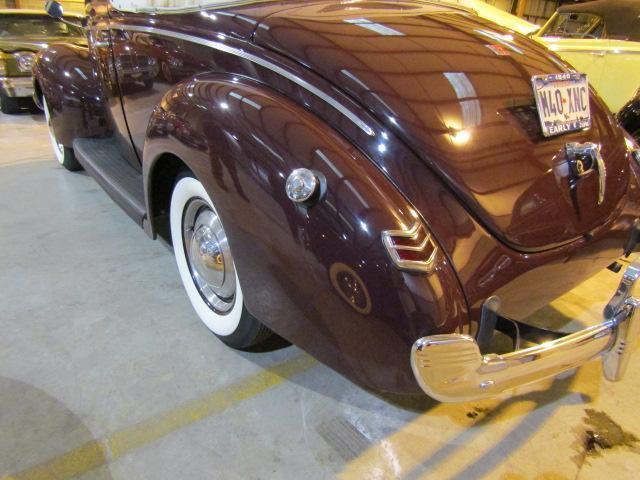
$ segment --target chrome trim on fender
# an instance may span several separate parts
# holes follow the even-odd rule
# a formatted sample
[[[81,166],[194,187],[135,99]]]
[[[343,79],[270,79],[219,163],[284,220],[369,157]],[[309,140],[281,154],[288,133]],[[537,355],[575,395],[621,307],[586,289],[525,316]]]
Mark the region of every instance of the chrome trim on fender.
[[[375,136],[374,130],[349,109],[336,100],[308,82],[290,72],[281,66],[238,48],[232,47],[221,42],[206,39],[196,36],[153,27],[148,27],[133,25],[128,25],[117,23],[113,23],[104,29],[125,30],[146,33],[151,33],[174,38],[209,47],[248,60],[272,71],[290,80],[327,103],[337,110],[355,124],[369,136]]]
[[[471,401],[496,395],[507,390],[548,378],[577,367],[598,356],[603,356],[603,372],[606,380],[617,381],[624,376],[630,356],[635,348],[640,331],[640,300],[633,295],[640,273],[640,261],[636,261],[627,268],[616,292],[604,310],[604,322],[556,340],[502,355],[492,354],[482,355],[476,341],[468,335],[456,334],[434,335],[421,338],[414,343],[411,353],[411,364],[415,377],[422,388],[429,396],[444,402]]]
[[[382,242],[391,259],[398,268],[411,271],[425,272],[430,273],[434,266],[434,261],[437,254],[438,248],[429,230],[418,220],[409,230],[386,230],[381,233]],[[422,259],[403,259],[401,255],[401,251],[405,251],[418,253],[424,252],[429,254]],[[394,239],[406,239],[410,241],[414,241],[419,238],[421,231],[425,237],[421,243],[417,245],[412,245],[396,244]],[[430,246],[430,251],[426,248]]]

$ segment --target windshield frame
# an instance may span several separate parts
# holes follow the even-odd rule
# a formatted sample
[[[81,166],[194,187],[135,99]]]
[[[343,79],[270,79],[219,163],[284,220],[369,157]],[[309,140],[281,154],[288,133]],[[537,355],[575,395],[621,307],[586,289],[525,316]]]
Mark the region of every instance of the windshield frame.
[[[538,32],[536,35],[542,37],[550,37],[564,39],[569,39],[578,40],[582,39],[589,40],[603,40],[607,38],[607,31],[605,19],[600,15],[589,12],[570,12],[572,11],[562,12],[556,11],[554,14]],[[598,21],[588,28],[591,31],[602,27],[602,32],[600,36],[593,35],[587,32],[574,34],[566,31],[566,20],[565,23],[565,32],[561,33],[555,32],[549,32],[549,30],[557,21],[560,16],[565,17],[569,17],[572,15],[588,15]]]

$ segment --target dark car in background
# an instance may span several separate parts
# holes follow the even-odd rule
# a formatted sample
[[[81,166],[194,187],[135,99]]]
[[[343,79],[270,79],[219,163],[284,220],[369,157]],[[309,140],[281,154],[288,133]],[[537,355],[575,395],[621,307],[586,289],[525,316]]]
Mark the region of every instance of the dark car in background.
[[[640,142],[640,88],[639,88],[632,99],[621,109],[617,116],[622,126],[632,135],[636,142]]]
[[[0,110],[4,113],[15,113],[24,108],[34,109],[32,98],[33,88],[31,69],[36,52],[42,48],[46,48],[50,43],[61,42],[81,43],[85,41],[82,28],[64,23],[60,20],[52,18],[41,11],[10,9],[0,9]],[[72,16],[66,17],[70,19],[76,19]]]

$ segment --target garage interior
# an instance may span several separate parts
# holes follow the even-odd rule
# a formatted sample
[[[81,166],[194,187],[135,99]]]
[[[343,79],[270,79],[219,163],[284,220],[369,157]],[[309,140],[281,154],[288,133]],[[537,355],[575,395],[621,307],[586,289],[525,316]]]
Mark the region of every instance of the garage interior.
[[[132,479],[455,479],[548,480],[635,479],[640,471],[640,418],[635,410],[640,393],[640,355],[633,356],[623,383],[605,382],[597,360],[565,375],[487,400],[456,404],[440,403],[427,397],[401,397],[365,390],[277,336],[255,351],[236,351],[222,344],[200,321],[185,295],[170,247],[160,242],[151,242],[86,172],[66,172],[55,160],[43,115],[24,110],[21,114],[0,116],[0,480],[73,479],[127,480]],[[548,318],[559,330],[572,331],[601,322],[603,309],[623,274],[604,270],[532,316]],[[489,0],[494,5],[539,24],[549,18],[561,2],[554,0]],[[41,8],[43,1],[0,0],[0,8]],[[83,1],[63,1],[69,11],[83,12]],[[634,257],[619,260],[625,267]]]
[[[393,398],[364,390],[291,345],[275,340],[261,352],[239,352],[228,348],[211,335],[193,311],[183,290],[171,251],[160,242],[151,242],[85,172],[66,173],[53,158],[42,114],[0,115],[0,266],[0,331],[0,479],[5,480],[42,479],[189,479],[220,478],[237,479],[346,478],[567,479],[636,478],[640,467],[640,419],[635,410],[640,391],[640,356],[633,356],[624,383],[609,383],[602,379],[600,362],[592,362],[558,380],[541,383],[515,396],[461,404],[441,404],[426,398]],[[567,319],[580,317],[596,323],[621,275],[605,270],[536,314],[554,318],[562,328],[575,328]]]

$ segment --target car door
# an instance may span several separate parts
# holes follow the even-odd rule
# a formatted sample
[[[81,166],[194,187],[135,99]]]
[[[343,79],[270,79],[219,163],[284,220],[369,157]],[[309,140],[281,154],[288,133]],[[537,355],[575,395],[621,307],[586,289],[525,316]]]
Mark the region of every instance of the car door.
[[[113,41],[110,31],[109,6],[107,0],[91,0],[86,7],[88,34],[90,51],[103,87],[105,111],[109,118],[109,123],[113,128],[112,137],[125,161],[140,171],[141,163],[132,146],[129,130],[122,106],[118,78],[113,55]]]
[[[603,83],[607,81],[608,76],[604,75],[607,49],[606,40],[596,39],[583,39],[563,38],[552,36],[532,37],[542,43],[550,50],[558,55],[572,66],[576,71],[586,74],[590,85],[600,93]]]
[[[139,157],[142,158],[142,149],[150,115],[170,86],[159,79],[160,67],[159,53],[149,41],[150,34],[114,28],[111,31],[116,73],[118,79],[121,96],[122,107],[127,119],[132,144]]]
[[[557,12],[554,15],[534,38],[574,67],[576,71],[586,74],[590,84],[596,91],[600,91],[603,82],[608,81],[605,74],[606,40],[600,39],[605,35],[604,20],[597,15],[586,13]]]
[[[640,42],[617,40],[607,40],[604,67],[605,74],[600,84],[598,92],[605,100],[612,112],[617,113],[632,97],[640,85]]]

